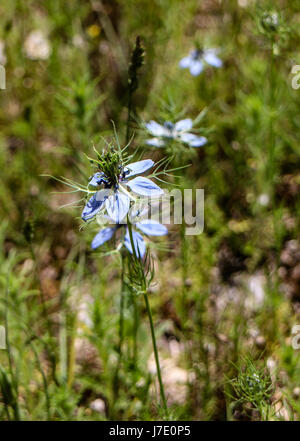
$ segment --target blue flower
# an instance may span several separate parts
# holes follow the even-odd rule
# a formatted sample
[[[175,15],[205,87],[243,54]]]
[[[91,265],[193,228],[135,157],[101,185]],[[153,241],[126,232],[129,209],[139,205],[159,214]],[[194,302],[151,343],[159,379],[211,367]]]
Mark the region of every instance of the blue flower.
[[[193,76],[197,76],[202,72],[205,63],[218,68],[222,67],[223,63],[221,59],[217,57],[218,49],[204,49],[206,50],[193,49],[187,57],[184,57],[179,63],[180,68],[189,68],[190,72]]]
[[[126,230],[124,238],[124,245],[132,255],[133,251],[132,243],[133,243],[134,248],[137,256],[143,258],[145,254],[146,250],[146,243],[141,233],[132,228],[131,232],[132,232],[132,242],[131,242],[128,226]],[[167,234],[169,232],[165,226],[154,220],[149,220],[145,219],[135,223],[134,227],[138,229],[143,233],[148,236],[162,236]],[[99,231],[92,241],[91,245],[92,249],[96,249],[112,238],[118,229],[122,227],[122,225],[117,225],[113,227],[107,227]]]
[[[117,176],[108,176],[101,171],[94,174],[90,179],[88,185],[94,187],[104,186],[95,192],[86,204],[82,213],[82,219],[86,221],[94,217],[101,209],[106,209],[108,215],[115,223],[119,224],[127,214],[130,206],[130,200],[132,197],[126,187],[134,193],[140,196],[154,197],[162,195],[163,191],[159,186],[149,179],[141,176],[136,176],[151,168],[154,164],[153,160],[147,159],[119,167]]]
[[[154,138],[146,140],[146,144],[156,147],[163,147],[168,144],[169,141],[173,140],[187,144],[191,147],[201,147],[207,143],[207,138],[187,132],[192,129],[193,121],[189,118],[178,121],[178,122],[174,124],[168,121],[161,125],[156,122],[152,120],[146,124],[146,128],[153,137]]]

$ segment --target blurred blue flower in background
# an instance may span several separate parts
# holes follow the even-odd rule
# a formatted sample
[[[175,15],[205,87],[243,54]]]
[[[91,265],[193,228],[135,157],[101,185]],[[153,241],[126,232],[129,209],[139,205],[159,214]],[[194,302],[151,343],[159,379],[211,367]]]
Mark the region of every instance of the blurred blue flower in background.
[[[182,58],[178,65],[182,68],[189,68],[190,72],[193,76],[198,76],[202,72],[205,63],[218,68],[222,67],[223,63],[221,59],[217,57],[218,49],[207,49],[203,50],[197,49],[193,49],[187,57]]]
[[[117,224],[121,222],[128,212],[130,205],[130,200],[134,198],[125,187],[127,186],[133,192],[140,196],[155,197],[163,194],[163,190],[159,186],[149,179],[141,176],[137,176],[132,179],[128,180],[128,178],[141,174],[153,166],[154,162],[149,159],[136,162],[127,165],[123,167],[119,167],[117,176],[108,176],[102,172],[95,173],[91,178],[88,185],[96,187],[103,185],[104,187],[94,193],[87,203],[82,213],[82,219],[86,221],[94,217],[100,210],[105,208],[109,217]]]
[[[207,138],[187,132],[192,129],[193,123],[192,119],[188,118],[179,121],[174,124],[168,121],[162,125],[152,120],[146,124],[146,128],[153,137],[154,138],[146,140],[146,144],[156,147],[164,147],[169,141],[173,140],[187,144],[191,147],[201,147],[207,143]]]

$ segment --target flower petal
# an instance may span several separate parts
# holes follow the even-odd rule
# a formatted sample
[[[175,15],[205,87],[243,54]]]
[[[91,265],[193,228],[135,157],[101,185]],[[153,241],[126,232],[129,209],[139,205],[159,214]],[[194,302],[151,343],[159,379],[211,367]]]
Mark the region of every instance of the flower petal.
[[[200,147],[204,146],[207,142],[207,138],[202,136],[198,137],[198,135],[195,139],[190,142],[190,146],[193,147]]]
[[[144,234],[155,236],[162,236],[167,234],[169,229],[157,221],[151,219],[147,220],[146,219],[136,223],[136,227],[140,229]]]
[[[133,244],[137,257],[139,257],[143,258],[145,254],[146,250],[146,245],[144,240],[141,234],[132,230],[132,236]],[[124,241],[126,247],[131,254],[133,254],[133,250],[128,229],[127,229],[125,234]]]
[[[187,56],[187,57],[182,58],[179,63],[179,66],[182,68],[188,68],[190,65],[192,60],[191,56]]]
[[[108,196],[108,191],[107,189],[103,189],[93,194],[93,195],[89,200],[84,208],[83,212],[82,213],[82,218],[85,222],[86,221],[92,218],[102,208],[104,203]]]
[[[142,196],[155,196],[160,195],[164,193],[162,189],[156,184],[149,179],[144,177],[139,176],[129,181],[127,184],[131,189],[134,192]]]
[[[144,172],[150,168],[154,165],[154,161],[151,160],[151,159],[148,159],[144,160],[136,162],[129,164],[125,167],[125,171],[127,171],[128,169],[129,173],[127,175],[126,173],[126,178],[129,177],[133,176],[137,174],[140,174]]]
[[[202,72],[203,68],[203,63],[199,60],[193,60],[190,66],[190,72],[193,76],[197,76]]]
[[[175,125],[175,129],[178,131],[186,131],[191,129],[193,124],[193,123],[192,119],[189,118],[178,121]]]
[[[218,68],[222,67],[223,63],[221,59],[216,56],[216,50],[210,49],[209,49],[204,52],[203,57],[206,62],[211,65]]]
[[[101,184],[104,176],[105,176],[104,173],[100,172],[98,172],[93,175],[88,183],[88,185],[97,186]]]
[[[161,136],[165,135],[166,130],[165,129],[163,126],[152,120],[150,122],[146,124],[146,127],[149,132],[154,136]]]
[[[106,228],[97,233],[97,234],[94,238],[91,244],[92,249],[95,249],[102,245],[106,242],[112,238],[116,230],[116,228],[113,228],[110,227]]]
[[[188,133],[182,133],[180,137],[182,141],[188,144],[192,147],[200,147],[206,144],[207,142],[207,138],[200,136],[200,137],[194,134]]]
[[[163,147],[165,144],[163,140],[158,138],[154,138],[146,140],[146,144],[149,145],[156,147]]]
[[[119,223],[122,221],[122,220],[126,215],[129,209],[130,204],[130,200],[128,196],[119,192],[118,192],[114,194],[108,197],[108,198],[105,205],[109,216],[114,222]]]

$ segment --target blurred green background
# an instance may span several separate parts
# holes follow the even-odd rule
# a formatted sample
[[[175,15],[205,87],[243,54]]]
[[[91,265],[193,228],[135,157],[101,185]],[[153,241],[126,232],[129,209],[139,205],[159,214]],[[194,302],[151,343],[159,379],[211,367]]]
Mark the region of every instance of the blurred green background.
[[[157,161],[163,156],[161,151],[145,147],[142,121],[175,121],[181,117],[194,118],[206,108],[200,128],[209,141],[204,148],[186,152],[177,162],[191,166],[181,171],[183,187],[205,189],[205,227],[202,235],[185,238],[183,247],[179,228],[173,225],[166,240],[167,250],[155,250],[156,283],[149,297],[153,308],[162,367],[171,419],[229,420],[300,419],[300,353],[293,343],[292,327],[300,323],[299,164],[300,110],[300,91],[292,88],[292,66],[299,64],[299,45],[300,1],[203,0],[35,1],[2,0],[0,6],[0,63],[6,68],[6,89],[0,91],[0,325],[6,327],[7,348],[0,351],[0,418],[30,420],[104,420],[108,419],[159,420],[163,415],[157,403],[158,392],[150,337],[143,303],[139,301],[140,321],[137,336],[137,359],[133,358],[134,309],[130,297],[126,298],[125,323],[125,355],[121,369],[118,397],[114,394],[113,371],[118,361],[119,260],[91,251],[89,243],[96,229],[79,230],[82,202],[76,207],[60,207],[75,201],[77,197],[52,178],[41,175],[63,176],[85,184],[92,171],[83,153],[93,155],[92,145],[103,146],[102,136],[111,140],[113,120],[123,144],[126,136],[129,61],[136,37],[141,36],[145,54],[144,63],[139,72],[139,87],[133,97],[133,141],[130,147]],[[196,78],[177,64],[197,44],[219,48],[224,65],[221,69],[208,67]],[[259,386],[252,385],[257,375]]]

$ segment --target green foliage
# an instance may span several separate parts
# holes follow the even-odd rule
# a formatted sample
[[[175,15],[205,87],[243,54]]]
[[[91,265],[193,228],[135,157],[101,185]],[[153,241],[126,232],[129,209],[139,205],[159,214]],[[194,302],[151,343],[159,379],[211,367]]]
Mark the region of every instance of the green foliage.
[[[125,0],[84,2],[2,0],[0,6],[0,42],[0,64],[5,62],[7,90],[0,90],[0,325],[6,330],[6,349],[0,349],[0,420],[104,420],[117,418],[128,420],[165,418],[155,370],[146,304],[143,296],[147,293],[151,307],[170,418],[190,420],[259,419],[300,419],[299,350],[291,346],[292,325],[299,323],[299,159],[300,147],[299,91],[292,88],[291,67],[298,64],[300,2],[241,1],[233,0],[201,2],[197,0]],[[120,296],[121,253],[91,252],[89,245],[94,232],[91,228],[79,229],[79,218],[84,201],[76,197],[81,190],[90,195],[86,185],[92,169],[86,158],[95,158],[94,145],[99,152],[105,149],[109,176],[116,182],[120,164],[119,149],[112,151],[102,139],[115,140],[114,120],[122,148],[127,144],[126,157],[152,158],[160,167],[150,174],[164,186],[205,189],[205,227],[202,235],[187,237],[179,225],[171,225],[168,237],[152,249],[143,268],[135,255],[128,259]],[[183,118],[194,119],[193,133],[208,137],[207,146],[193,150],[173,142],[166,151],[145,147],[145,121],[177,121]],[[220,70],[208,65],[197,78],[177,65],[196,44],[202,47],[217,47],[224,65]],[[28,36],[39,29],[50,47],[48,56],[34,58],[35,44],[28,49]],[[123,304],[122,328],[120,324],[120,300]],[[93,167],[103,160],[100,153]]]

